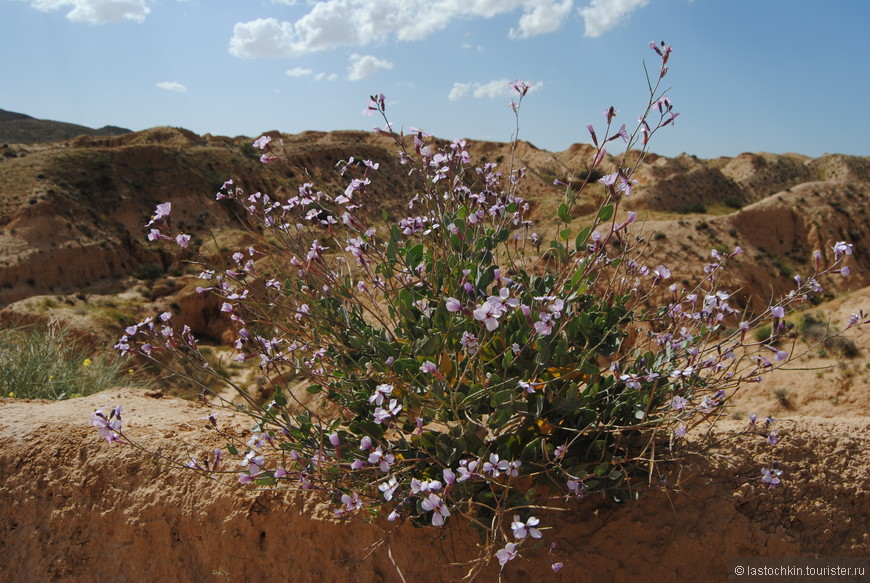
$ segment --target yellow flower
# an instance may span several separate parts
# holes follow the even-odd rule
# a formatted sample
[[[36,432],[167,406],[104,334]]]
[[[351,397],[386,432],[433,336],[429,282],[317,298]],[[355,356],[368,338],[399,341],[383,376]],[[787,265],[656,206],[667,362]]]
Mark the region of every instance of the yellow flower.
[[[14,392],[9,392],[8,396],[11,398],[14,398]]]
[[[49,375],[48,380],[50,382],[52,382],[54,379],[54,375]]]
[[[92,359],[88,358],[87,358],[83,361],[82,366],[85,367],[89,367],[93,363]]]

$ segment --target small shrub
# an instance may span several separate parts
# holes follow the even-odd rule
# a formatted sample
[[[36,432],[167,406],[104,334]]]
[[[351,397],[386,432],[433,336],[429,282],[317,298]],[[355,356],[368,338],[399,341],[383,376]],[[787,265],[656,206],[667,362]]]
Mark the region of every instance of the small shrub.
[[[419,129],[407,135],[377,130],[395,140],[400,164],[420,180],[411,198],[413,214],[388,225],[371,224],[363,211],[378,187],[378,162],[353,158],[337,164],[348,188],[330,196],[308,182],[285,201],[226,182],[217,198],[235,203],[257,243],[227,255],[227,265],[212,265],[201,257],[203,293],[215,294],[235,334],[233,362],[260,364],[260,381],[271,397],[263,405],[235,381],[213,350],[202,350],[188,326],[174,326],[171,311],[128,327],[116,348],[157,361],[162,352],[184,359],[184,377],[210,389],[199,373],[233,386],[247,405],[233,410],[250,418],[257,428],[248,440],[226,432],[227,447],[177,464],[237,485],[322,492],[333,498],[335,513],[439,527],[461,515],[481,531],[481,551],[468,576],[496,558],[502,566],[540,536],[538,512],[594,493],[620,502],[637,499],[654,484],[667,482],[668,465],[691,445],[684,437],[691,431],[707,432],[735,390],[788,361],[790,355],[767,344],[770,337],[786,331],[785,318],[821,278],[837,268],[844,252],[839,242],[831,266],[816,269],[794,292],[756,316],[738,313],[719,284],[730,259],[741,250],[703,260],[703,279],[680,288],[668,267],[648,263],[643,242],[630,235],[635,213],[620,221],[620,207],[634,188],[633,172],[643,159],[650,135],[671,125],[676,116],[669,99],[658,92],[671,50],[663,44],[651,46],[663,60],[635,133],[615,128],[616,109],[608,108],[603,135],[588,126],[596,152],[584,185],[602,191],[600,207],[583,226],[574,223],[579,192],[566,186],[556,212],[558,229],[542,250],[520,190],[525,171],[512,158],[505,172],[490,162],[476,169],[462,139],[439,146]],[[183,234],[167,235],[171,203],[158,204],[148,237],[188,246]],[[108,440],[132,440],[122,432],[116,411],[95,413],[92,422]],[[281,153],[265,135],[253,142],[265,163],[279,163]],[[622,161],[604,171],[605,143],[626,140]],[[384,95],[370,98],[369,111],[386,119]],[[530,85],[516,81],[516,115]],[[771,487],[780,481],[769,469],[762,479]],[[217,462],[241,469],[214,472]]]
[[[0,394],[18,398],[59,400],[77,396],[84,396],[122,385],[144,385],[141,376],[131,376],[123,359],[113,355],[99,354],[76,340],[66,326],[54,320],[46,325],[30,325],[0,328]]]
[[[678,213],[683,214],[703,214],[707,212],[707,208],[703,203],[697,202],[691,202],[693,203],[688,203],[677,210]]]
[[[851,338],[847,338],[840,336],[836,336],[826,340],[825,345],[827,348],[844,358],[855,358],[859,356],[859,350],[856,343]]]
[[[143,263],[132,273],[133,277],[141,280],[152,281],[162,276],[163,272],[161,268],[157,265],[152,263]]]

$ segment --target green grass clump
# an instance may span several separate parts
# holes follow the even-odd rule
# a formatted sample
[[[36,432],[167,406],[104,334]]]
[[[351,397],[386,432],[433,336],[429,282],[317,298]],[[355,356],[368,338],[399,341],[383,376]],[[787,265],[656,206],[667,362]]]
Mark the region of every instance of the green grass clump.
[[[0,395],[19,398],[60,400],[78,396],[84,396],[122,385],[142,384],[141,375],[130,375],[128,364],[115,355],[97,354],[74,338],[68,327],[54,320],[46,325],[28,325],[0,328]]]

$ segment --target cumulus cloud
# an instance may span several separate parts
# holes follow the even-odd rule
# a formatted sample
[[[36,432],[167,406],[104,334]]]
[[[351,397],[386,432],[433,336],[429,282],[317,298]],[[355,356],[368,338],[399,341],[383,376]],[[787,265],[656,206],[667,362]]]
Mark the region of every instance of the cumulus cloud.
[[[324,81],[322,80],[331,81],[335,81],[338,79],[338,75],[334,73],[329,74],[321,72],[314,76],[317,81]]]
[[[353,54],[350,58],[350,64],[348,68],[348,79],[354,81],[363,80],[373,75],[380,69],[392,69],[394,65],[392,62],[380,59],[370,55],[365,55]]]
[[[187,88],[183,84],[176,82],[170,82],[160,82],[156,84],[157,87],[169,91],[182,93],[187,92]]]
[[[313,71],[311,69],[307,69],[298,67],[286,70],[286,75],[290,77],[303,77],[307,76],[312,75]]]
[[[555,31],[560,28],[573,9],[574,0],[324,0],[311,5],[310,10],[295,22],[279,21],[273,18],[264,18],[235,24],[229,48],[231,54],[242,58],[277,57],[289,58],[345,46],[364,46],[393,38],[401,41],[417,41],[448,27],[453,21],[492,17],[522,11],[517,26],[507,32],[513,38],[526,38]]]
[[[616,26],[634,11],[647,5],[650,0],[592,0],[589,5],[578,10],[585,22],[585,36],[592,38],[599,37]]]
[[[560,28],[565,20],[569,17],[573,7],[573,0],[565,0],[561,3],[553,2],[539,2],[521,16],[518,29],[512,28],[509,34],[511,38],[527,38],[538,35],[554,32]]]
[[[465,96],[468,92],[472,85],[473,84],[467,83],[457,83],[459,82],[453,84],[453,87],[448,95],[448,99],[451,101],[456,101],[460,99]]]
[[[129,20],[141,22],[151,12],[145,0],[30,0],[31,6],[45,12],[70,8],[65,17],[72,21],[93,24],[102,24]]]
[[[489,98],[490,99],[507,99],[518,96],[515,90],[512,86],[513,81],[505,78],[484,83],[475,82],[473,83],[454,83],[452,88],[448,95],[448,99],[452,101],[456,101],[466,96],[471,91],[472,96],[477,99]],[[532,83],[529,89],[529,93],[539,90],[544,85],[543,82]]]

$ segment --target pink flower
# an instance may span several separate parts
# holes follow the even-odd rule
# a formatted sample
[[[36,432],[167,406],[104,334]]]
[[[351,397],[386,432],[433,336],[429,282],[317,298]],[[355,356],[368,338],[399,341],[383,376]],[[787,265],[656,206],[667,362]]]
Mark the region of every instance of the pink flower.
[[[262,150],[266,148],[271,141],[271,137],[267,135],[263,135],[253,142],[253,147],[257,148]]]

